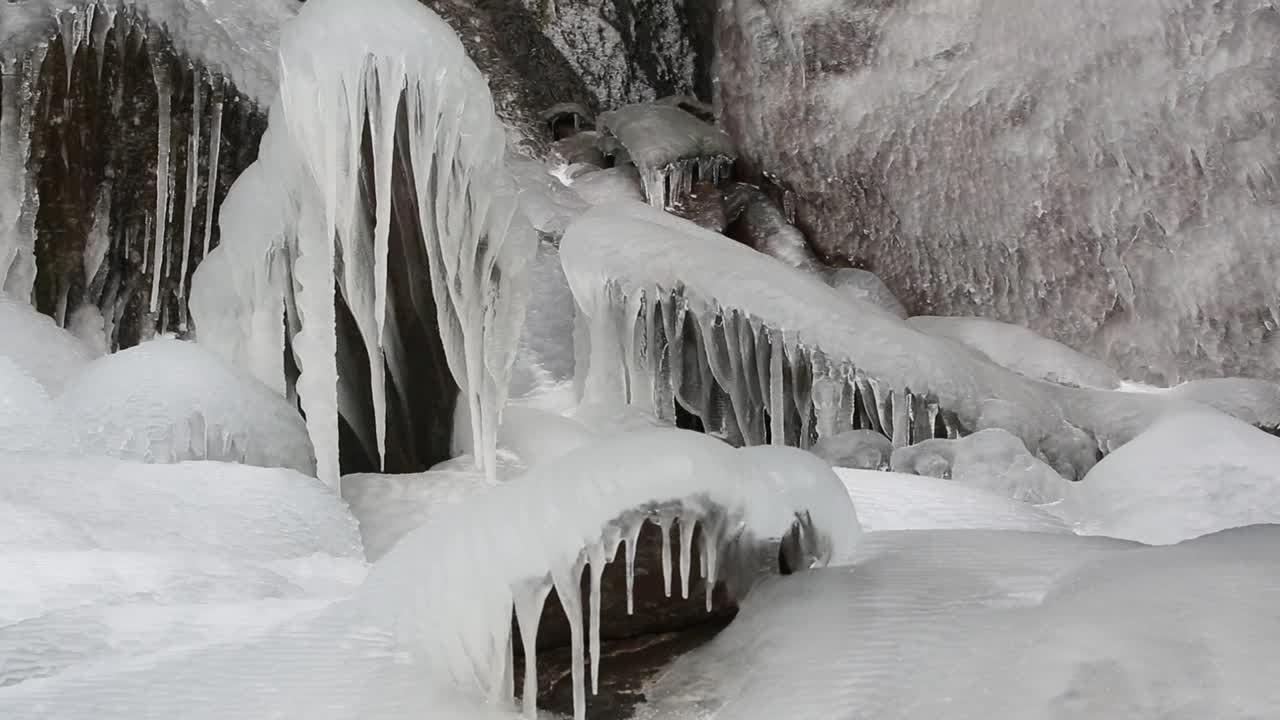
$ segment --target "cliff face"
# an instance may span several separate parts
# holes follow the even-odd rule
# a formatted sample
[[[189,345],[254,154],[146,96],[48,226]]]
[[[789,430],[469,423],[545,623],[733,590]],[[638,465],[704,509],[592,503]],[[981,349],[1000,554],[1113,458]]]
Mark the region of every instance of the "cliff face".
[[[867,267],[881,276],[914,314],[984,315],[1021,324],[1103,359],[1132,379],[1171,383],[1194,376],[1234,374],[1280,378],[1276,369],[1280,248],[1275,243],[1280,95],[1273,49],[1280,36],[1280,13],[1244,1],[1141,1],[1079,7],[1050,0],[979,0],[941,4],[924,0],[865,0],[827,3],[721,0],[717,32],[721,118],[753,170],[773,175],[796,195],[799,222],[812,244],[834,264]]]

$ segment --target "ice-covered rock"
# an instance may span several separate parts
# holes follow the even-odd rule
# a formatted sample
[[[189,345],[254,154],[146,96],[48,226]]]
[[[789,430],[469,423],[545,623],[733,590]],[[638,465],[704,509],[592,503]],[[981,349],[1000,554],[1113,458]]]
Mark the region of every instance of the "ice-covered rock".
[[[598,121],[600,131],[618,140],[640,172],[646,197],[651,205],[662,208],[675,206],[688,198],[694,183],[701,181],[717,184],[728,175],[736,155],[732,142],[722,130],[673,105],[661,103],[639,103],[625,106],[602,114]]]
[[[340,417],[373,467],[425,467],[439,459],[453,410],[449,384],[456,382],[469,409],[478,462],[492,468],[499,412],[504,403],[524,306],[523,268],[535,250],[536,236],[517,206],[516,189],[505,164],[506,138],[484,80],[450,27],[436,15],[411,0],[379,0],[374,10],[354,14],[335,0],[311,0],[283,32],[281,43],[282,84],[255,168],[245,172],[222,213],[221,226],[228,237],[217,263],[204,263],[193,284],[193,311],[201,339],[235,362],[275,358],[251,365],[262,380],[281,390],[295,386],[318,454],[318,473],[328,481],[338,480]],[[299,371],[294,384],[284,368],[285,347],[291,348]],[[429,372],[410,371],[428,357]]]
[[[832,270],[828,276],[829,285],[853,298],[870,303],[891,314],[903,319],[907,318],[907,312],[898,299],[879,277],[870,271],[853,268],[841,268]]]
[[[1226,529],[1261,523],[1280,523],[1280,440],[1222,413],[1205,410],[1171,416],[1157,423],[1123,447],[1105,458],[1081,482],[1070,487],[1062,510],[1065,517],[1075,522],[1080,532],[1129,539],[1151,544],[1171,544]]]
[[[852,4],[801,0],[720,0],[717,31],[717,99],[722,124],[739,145],[745,165],[771,172],[797,194],[798,225],[835,264],[867,262],[915,314],[982,315],[1023,326],[1098,358],[1130,379],[1169,385],[1192,377],[1238,375],[1276,379],[1280,249],[1274,243],[1280,95],[1271,84],[1278,11],[1250,0],[1137,0],[1129,3],[1063,3],[1058,0],[901,0]]]
[[[74,430],[78,447],[85,453],[164,463],[192,460],[215,460],[291,469],[313,476],[315,464],[311,443],[296,407],[271,390],[198,344],[175,340],[156,340],[95,360],[68,383],[56,400],[58,410]]]
[[[883,434],[874,430],[860,429],[847,431],[831,436],[822,438],[811,447],[810,451],[836,467],[871,470],[888,470],[894,449],[891,441]]]
[[[1271,672],[1280,638],[1280,620],[1271,601],[1280,590],[1280,563],[1274,551],[1280,529],[1262,527],[1227,532],[1167,548],[1145,548],[1110,540],[1030,533],[966,531],[868,533],[856,564],[767,583],[749,596],[733,624],[707,645],[676,661],[648,692],[650,717],[816,718],[871,717],[887,720],[1017,718],[1152,718],[1178,716],[1241,718],[1264,716],[1280,704],[1280,692]]]
[[[1050,467],[1027,451],[1021,439],[1001,429],[986,429],[958,439],[932,439],[893,451],[891,464],[894,471],[947,479],[985,489],[999,496],[1039,505],[1060,501],[1068,490],[1068,483]]]
[[[727,215],[732,219],[727,234],[755,249],[793,267],[816,274],[825,273],[828,269],[815,254],[802,233],[788,222],[782,210],[760,189],[744,183],[734,183],[725,190]]]
[[[1028,377],[1073,386],[1116,390],[1120,385],[1119,375],[1103,363],[1018,325],[976,317],[915,316],[908,319],[908,324],[925,333],[958,341],[982,353],[996,363]]]
[[[644,201],[644,195],[639,174],[635,167],[630,165],[591,172],[575,177],[572,186],[579,196],[593,206],[622,201]]]
[[[0,346],[0,357],[8,359],[16,368],[36,381],[50,394],[57,394],[69,380],[99,354],[76,337],[60,328],[48,317],[40,314],[32,307],[0,292],[0,337],[5,339]]]

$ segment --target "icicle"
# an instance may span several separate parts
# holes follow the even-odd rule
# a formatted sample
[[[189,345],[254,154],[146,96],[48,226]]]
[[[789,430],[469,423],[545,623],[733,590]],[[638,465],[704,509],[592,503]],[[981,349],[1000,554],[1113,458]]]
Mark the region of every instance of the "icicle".
[[[598,683],[601,647],[600,634],[601,599],[601,579],[606,563],[604,550],[600,547],[596,546],[590,549],[589,571],[590,575],[589,630],[590,678],[592,695],[598,695]]]
[[[634,596],[635,562],[638,540],[644,525],[644,519],[640,518],[634,525],[627,529],[625,539],[626,596],[627,612],[629,616],[634,614]]]
[[[224,100],[223,82],[216,76],[213,80],[212,113],[210,134],[206,207],[202,259],[209,255],[214,222],[215,206],[219,168]]]
[[[670,533],[673,519],[671,515],[665,513],[658,516],[657,524],[662,534],[662,547],[661,554],[665,597],[671,598],[672,572],[672,559],[670,543]]]
[[[679,517],[680,539],[680,574],[682,599],[689,599],[690,574],[692,555],[692,543],[696,521],[694,517],[688,514],[683,514]]]
[[[939,403],[930,401],[927,406],[927,419],[931,434],[934,438],[938,436],[937,427],[938,418],[940,413]]]
[[[718,563],[718,551],[721,538],[721,520],[717,518],[704,522],[702,528],[702,559],[705,596],[705,608],[708,613],[712,612],[714,589],[717,583]]]
[[[585,677],[584,667],[585,661],[583,618],[580,578],[583,565],[581,559],[571,568],[563,568],[553,572],[553,580],[558,597],[565,612],[570,625],[574,720],[585,720],[586,700]]]
[[[113,5],[96,5],[92,27],[91,47],[95,50],[96,64],[96,86],[101,86],[107,46],[106,41],[109,33],[115,22],[117,10]]]
[[[899,395],[891,391],[889,398],[889,410],[893,418],[892,423],[893,430],[891,438],[895,447],[905,447],[911,444],[911,408],[913,400],[911,391],[904,391]]]
[[[151,267],[153,275],[150,302],[150,313],[157,314],[159,307],[167,224],[171,130],[171,100],[172,92],[168,64],[158,49],[161,40],[157,31],[149,37],[148,42],[153,73],[158,99],[158,135],[156,177],[156,202],[153,226],[154,230],[154,246]]]
[[[781,331],[770,331],[770,337],[771,343],[769,373],[769,379],[770,445],[786,445],[785,435],[786,399],[784,391],[784,343]]]
[[[192,125],[188,140],[186,188],[184,216],[183,245],[178,288],[178,295],[180,318],[180,329],[185,331],[187,324],[185,289],[192,239],[195,203],[198,190],[198,178],[200,135],[200,125],[204,102],[204,90],[203,79],[197,70],[192,76],[193,86]]]
[[[544,605],[552,585],[546,578],[537,583],[528,583],[513,589],[514,608],[523,648],[524,662],[524,675],[522,695],[522,711],[526,720],[535,720],[537,716],[536,702],[537,698],[536,643],[538,628]]]

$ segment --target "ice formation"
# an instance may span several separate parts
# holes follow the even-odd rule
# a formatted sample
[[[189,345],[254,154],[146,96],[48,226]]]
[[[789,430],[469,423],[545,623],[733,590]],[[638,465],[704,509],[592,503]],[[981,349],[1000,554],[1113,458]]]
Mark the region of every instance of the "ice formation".
[[[95,307],[103,314],[109,347],[127,347],[158,332],[185,331],[187,278],[213,240],[211,217],[230,176],[244,167],[247,148],[235,147],[222,154],[224,113],[237,141],[256,142],[253,116],[275,96],[275,40],[281,23],[296,11],[296,0],[183,2],[179,0],[51,0],[6,4],[0,11],[0,283],[11,296],[32,302],[63,326],[78,308]]]
[[[1102,461],[1080,482],[1069,487],[1062,514],[1076,523],[1080,532],[1130,539],[1151,544],[1171,544],[1225,529],[1280,521],[1280,439],[1221,413],[1205,410],[1175,415],[1162,420]]]
[[[900,318],[907,318],[907,312],[898,299],[879,277],[869,271],[852,268],[839,268],[831,271],[828,280],[833,287],[854,298],[873,304],[885,311]]]
[[[658,103],[640,103],[625,106],[602,114],[597,122],[601,131],[616,139],[639,170],[648,202],[655,207],[664,208],[671,207],[687,199],[694,183],[700,180],[716,184],[726,178],[736,156],[731,140],[722,130],[673,105]]]
[[[959,341],[982,353],[996,363],[1028,377],[1073,386],[1116,390],[1120,385],[1120,379],[1116,372],[1101,362],[1020,326],[977,317],[952,317],[918,316],[907,320],[909,325],[925,333]]]
[[[190,460],[218,460],[270,467],[285,467],[310,475],[316,471],[312,448],[303,421],[291,404],[252,377],[226,364],[220,357],[194,343],[175,340],[155,340],[96,360],[69,382],[57,400],[58,410],[76,431],[78,448],[85,453],[168,463]]]
[[[478,471],[434,469],[425,473],[385,474],[351,474],[343,476],[341,484],[342,495],[358,522],[366,556],[370,562],[377,562],[406,535],[427,523],[434,513],[455,511],[457,505],[497,486]]]
[[[534,235],[517,207],[513,184],[504,164],[505,136],[482,78],[447,24],[411,0],[382,0],[355,14],[337,0],[312,0],[285,29],[281,41],[281,90],[255,167],[242,176],[222,212],[221,229],[227,237],[216,264],[204,264],[193,282],[193,313],[200,338],[237,363],[252,358],[277,358],[271,365],[253,364],[265,383],[281,387],[286,333],[301,372],[295,383],[323,479],[337,480],[339,414],[360,433],[377,461],[385,459],[388,406],[404,409],[411,359],[398,342],[405,328],[390,325],[400,320],[437,331],[454,379],[464,392],[479,447],[477,462],[492,468],[499,413],[504,401],[524,303],[522,271],[534,249]],[[389,312],[388,265],[393,246],[424,260],[406,270],[423,274],[402,312]],[[350,310],[363,349],[337,343],[336,297]],[[340,353],[367,358],[367,387],[338,379]],[[283,329],[286,306],[291,320],[288,333]]]
[[[1262,527],[1227,532],[1169,548],[1145,548],[1111,540],[1031,533],[956,531],[868,533],[854,567],[831,569],[766,583],[749,595],[734,623],[707,645],[675,661],[649,692],[651,717],[729,717],[741,719],[867,717],[888,720],[1012,718],[1260,717],[1280,706],[1280,692],[1272,673],[1280,623],[1271,601],[1280,589],[1280,564],[1274,551],[1280,529]]]
[[[782,210],[761,189],[742,183],[734,183],[726,192],[726,211],[729,217],[734,219],[730,224],[729,234],[760,252],[773,257],[793,267],[813,273],[823,273],[828,270],[811,248],[801,231],[789,223]]]

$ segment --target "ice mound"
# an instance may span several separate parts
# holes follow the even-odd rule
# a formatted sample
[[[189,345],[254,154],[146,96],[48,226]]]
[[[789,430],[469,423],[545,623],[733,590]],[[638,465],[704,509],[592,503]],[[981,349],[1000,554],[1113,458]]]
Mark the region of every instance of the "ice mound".
[[[1119,375],[1103,363],[1018,325],[977,317],[955,317],[917,316],[907,320],[908,324],[922,332],[959,341],[982,353],[996,363],[1028,377],[1073,386],[1116,390],[1120,385]]]
[[[51,395],[56,395],[67,381],[99,354],[68,332],[58,327],[50,317],[38,313],[35,308],[0,292],[0,354],[0,358],[7,358],[20,369],[38,382]]]
[[[341,486],[342,495],[358,522],[365,553],[370,562],[377,562],[407,534],[428,522],[434,513],[456,510],[456,506],[496,487],[497,483],[475,470],[434,470],[412,474],[351,474],[343,476]]]
[[[1280,635],[1280,620],[1269,601],[1280,589],[1280,562],[1273,551],[1280,531],[1269,527],[1233,531],[1167,548],[1145,548],[1099,539],[1033,534],[949,531],[868,534],[855,566],[809,573],[791,582],[768,582],[747,599],[734,623],[709,644],[676,661],[649,693],[651,717],[813,718],[868,717],[886,720],[1017,718],[1048,720],[1055,718],[1262,717],[1280,706],[1280,693],[1271,672]]]
[[[837,467],[835,471],[844,484],[854,503],[862,529],[868,532],[907,530],[946,530],[973,529],[1052,533],[1069,533],[1071,528],[1048,510],[991,491],[979,485],[931,477]]]
[[[810,448],[811,452],[837,467],[871,470],[884,470],[889,468],[894,448],[891,441],[881,433],[871,430],[851,430],[821,439]]]
[[[670,207],[688,198],[694,183],[699,180],[717,184],[727,176],[736,155],[732,142],[725,132],[675,105],[655,102],[631,104],[600,115],[597,126],[606,136],[616,138],[640,172],[647,201],[655,207]]]
[[[632,166],[623,166],[589,172],[575,177],[571,186],[590,205],[599,205],[622,201],[644,201],[644,195],[638,171]]]
[[[1280,429],[1280,385],[1268,381],[1243,378],[1215,378],[1190,381],[1166,390],[1167,395],[1180,400],[1193,401],[1214,408],[1257,427],[1269,430]]]
[[[218,460],[262,466],[290,468],[312,476],[316,468],[305,426],[295,407],[255,379],[241,373],[208,350],[196,344],[177,340],[155,340],[95,361],[69,383],[57,401],[62,414],[74,425],[80,449],[85,453],[167,463],[189,460]]]
[[[982,488],[1001,496],[1034,504],[1053,503],[1063,499],[1069,484],[1050,467],[1028,452],[1020,439],[1003,430],[988,429],[957,439],[934,439],[892,451],[891,465],[894,471],[950,480]]]
[[[1077,524],[1078,532],[1136,540],[1147,544],[1171,544],[1226,529],[1261,523],[1280,523],[1280,439],[1224,414],[1206,410],[1175,415],[1159,421],[1128,444],[1103,459],[1079,484],[1071,485],[1062,511]]]
[[[43,386],[8,357],[0,354],[0,453],[34,452],[60,454],[71,451],[74,441],[68,427],[61,419]]]

